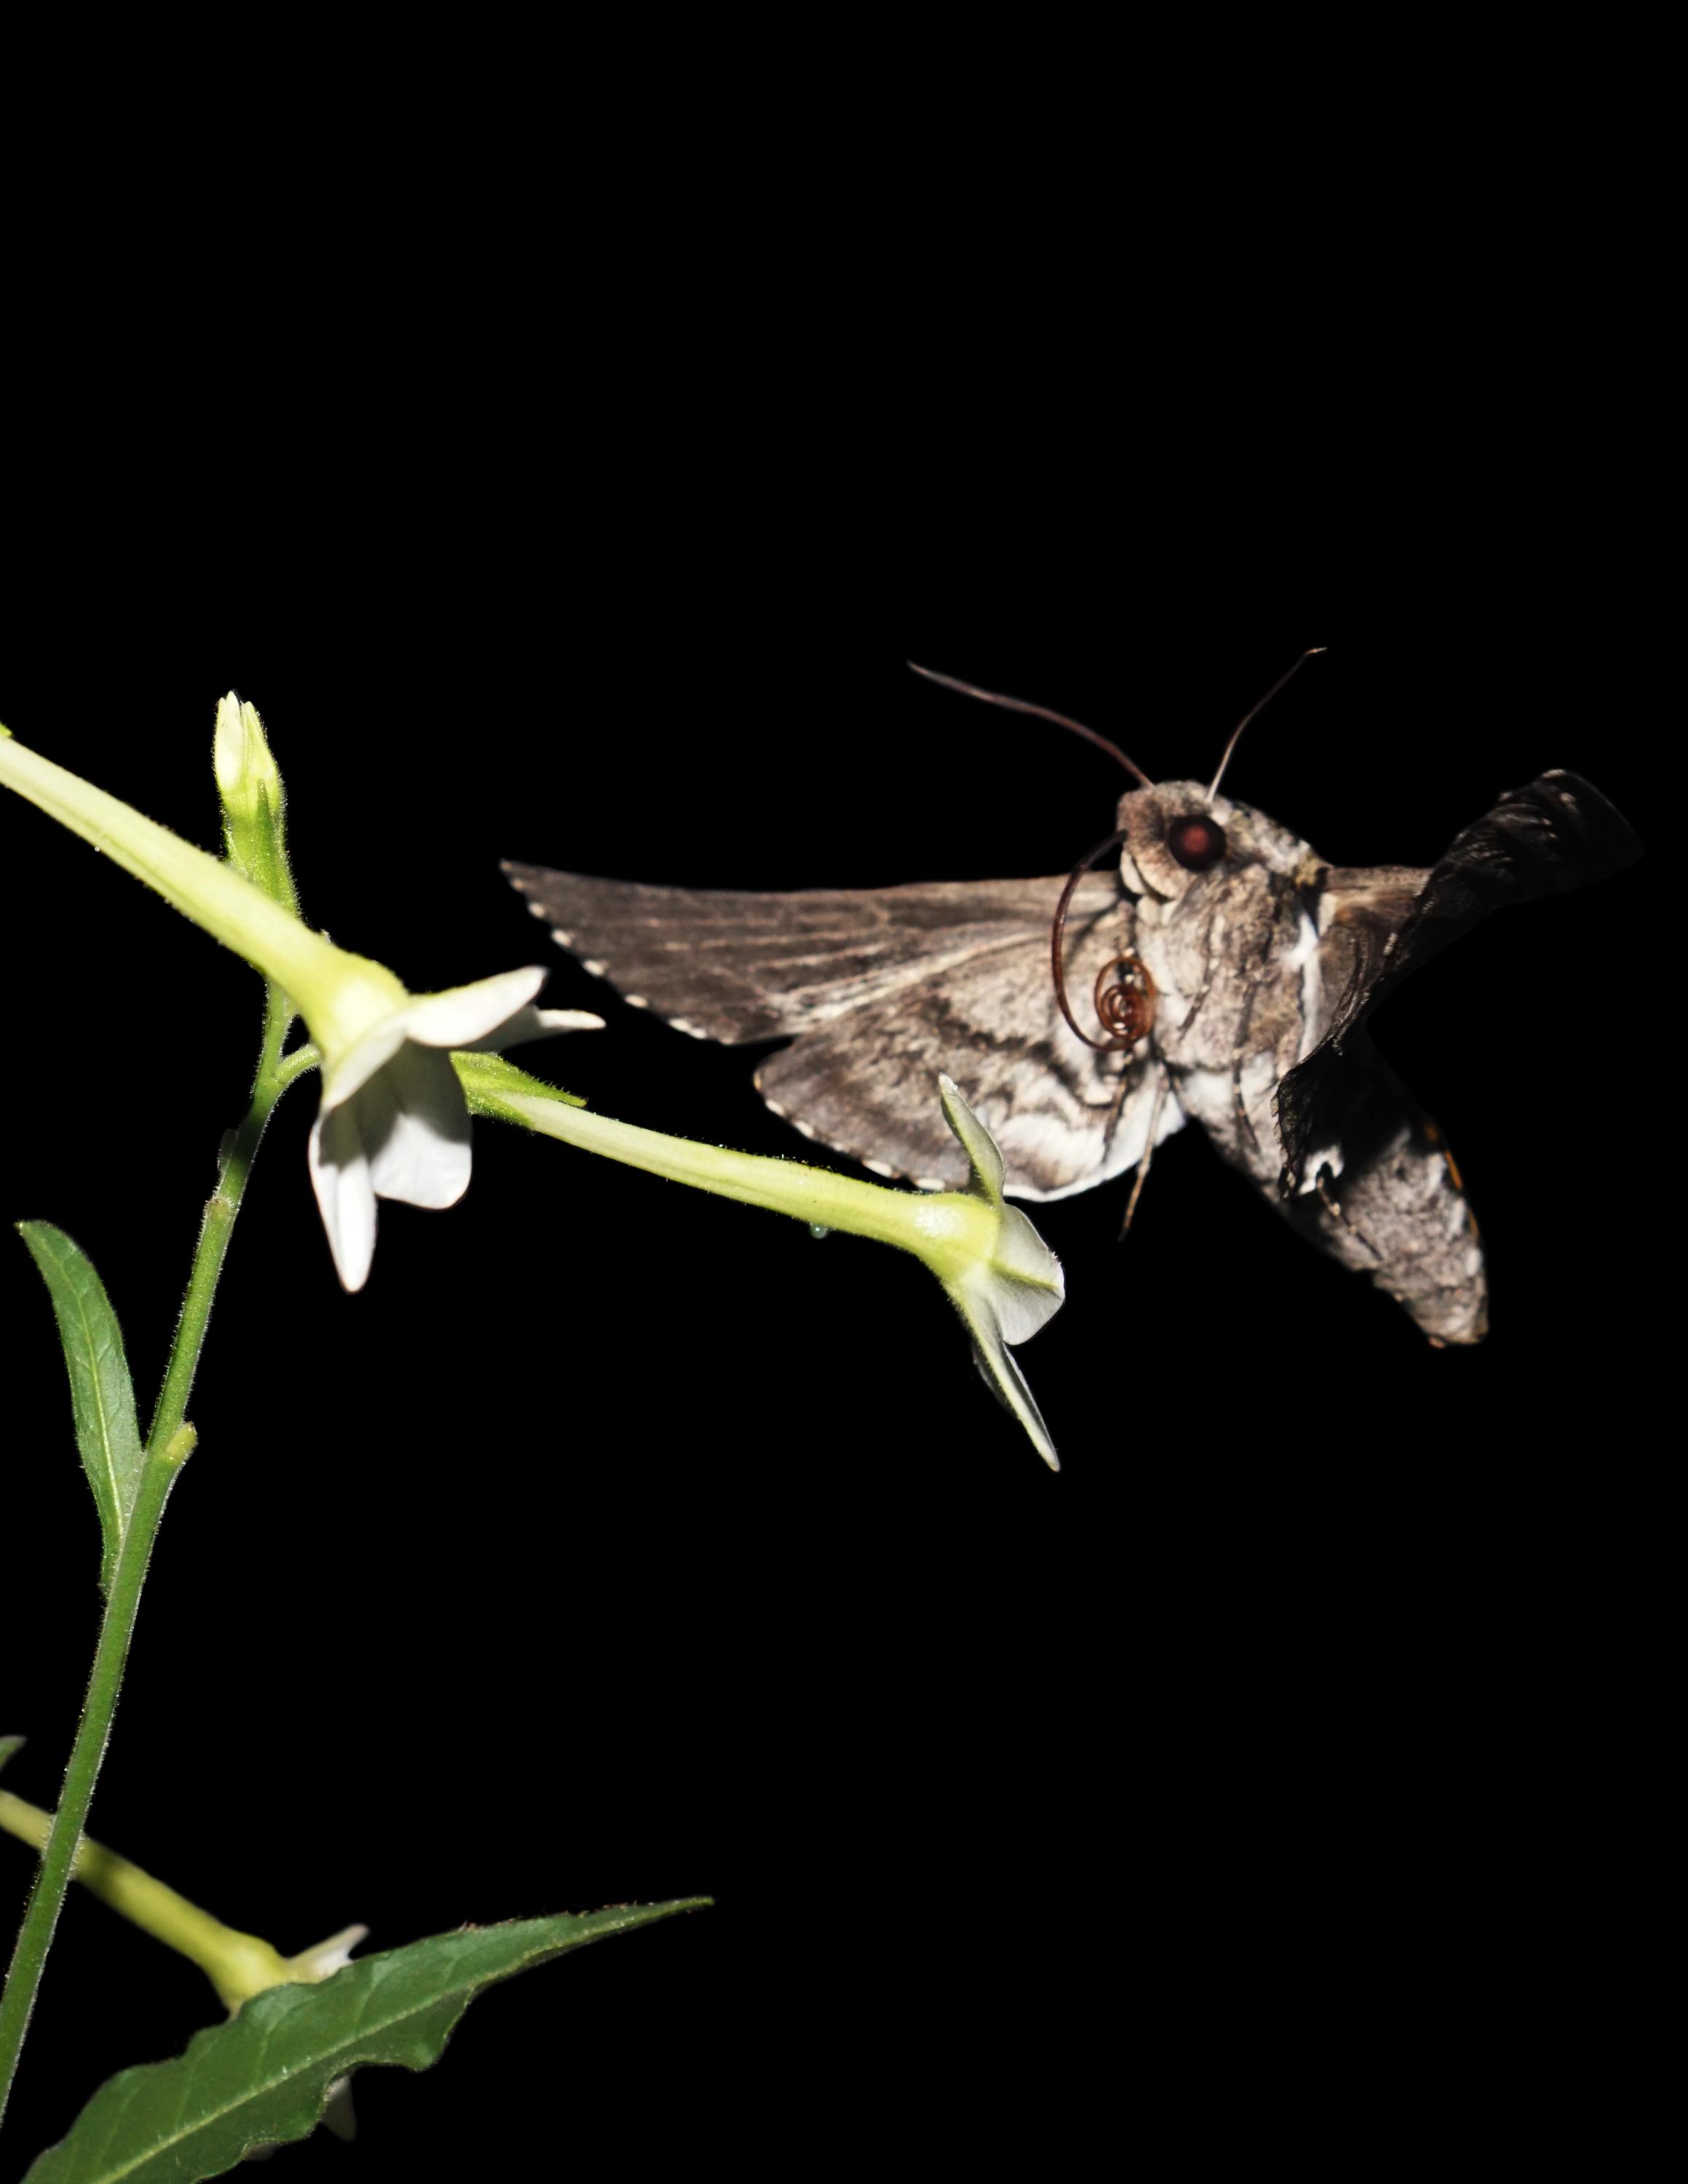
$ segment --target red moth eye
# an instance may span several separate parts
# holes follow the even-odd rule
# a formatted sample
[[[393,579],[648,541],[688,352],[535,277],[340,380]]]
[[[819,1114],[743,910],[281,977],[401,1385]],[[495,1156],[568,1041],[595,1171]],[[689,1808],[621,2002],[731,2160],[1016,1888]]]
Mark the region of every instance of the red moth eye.
[[[1214,819],[1190,815],[1173,822],[1167,830],[1166,844],[1171,855],[1180,866],[1192,872],[1206,871],[1227,855],[1227,843],[1224,830]]]

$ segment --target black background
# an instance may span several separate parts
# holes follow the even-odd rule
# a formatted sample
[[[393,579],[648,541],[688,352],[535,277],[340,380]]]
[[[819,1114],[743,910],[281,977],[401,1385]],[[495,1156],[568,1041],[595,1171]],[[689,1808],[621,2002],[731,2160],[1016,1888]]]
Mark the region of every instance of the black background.
[[[223,1916],[293,1949],[358,1918],[377,1948],[471,1920],[707,1892],[715,1908],[545,1970],[475,2005],[435,2074],[366,2073],[355,2153],[321,2139],[277,2158],[299,2176],[518,2173],[511,2149],[642,2165],[718,2153],[779,2164],[820,2136],[970,2148],[1029,2122],[1055,2175],[1119,2104],[1207,2131],[1368,2091],[1386,2116],[1521,2071],[1609,1975],[1639,1781],[1630,1669],[1652,1646],[1649,1445],[1629,1410],[1644,1370],[1650,1116],[1632,1100],[1628,1042],[1646,1035],[1645,866],[1598,889],[1497,917],[1399,992],[1377,1034],[1457,1152],[1490,1251],[1495,1331],[1479,1351],[1435,1354],[1389,1303],[1299,1245],[1191,1129],[1163,1148],[1129,1244],[1116,1244],[1124,1184],[1033,1212],[1067,1269],[1067,1306],[1021,1357],[1065,1459],[1053,1477],[979,1384],[954,1316],[914,1262],[481,1125],[469,1196],[445,1215],[385,1206],[367,1291],[339,1292],[305,1176],[311,1082],[283,1103],[243,1212],[191,1411],[202,1438],[166,1515],[92,1830]],[[609,1027],[527,1058],[612,1115],[767,1152],[804,1150],[751,1092],[752,1057],[674,1036],[552,952],[498,872],[502,855],[679,883],[788,887],[1062,872],[1110,825],[1120,777],[1077,741],[918,684],[908,657],[1076,713],[1159,775],[1206,774],[1231,725],[1306,643],[1330,645],[1252,728],[1227,783],[1339,862],[1428,861],[1499,792],[1554,764],[1587,772],[1652,840],[1658,806],[1638,667],[1613,639],[1641,583],[1596,537],[1601,492],[1509,460],[1447,502],[1367,472],[1352,503],[1171,450],[1049,449],[1009,482],[979,413],[964,494],[918,469],[919,400],[891,452],[828,410],[741,396],[642,437],[629,395],[528,444],[487,421],[416,465],[422,411],[338,479],[288,480],[289,444],[153,535],[165,466],[104,487],[105,521],[44,541],[0,681],[0,715],[20,738],[210,844],[214,700],[232,683],[261,708],[290,788],[295,867],[307,915],[424,989],[550,956],[551,1003],[603,1006]],[[238,1117],[259,1018],[254,975],[42,816],[0,798],[0,928],[5,931],[4,1215],[54,1219],[92,1253],[121,1313],[143,1407],[154,1392],[220,1133]],[[0,1254],[9,1405],[3,1728],[31,1735],[8,1785],[51,1802],[94,1635],[97,1542],[41,1283],[17,1244]],[[19,2086],[18,2147],[54,2138],[108,2070],[175,2051],[216,2008],[200,1977],[93,1903],[70,1903]]]

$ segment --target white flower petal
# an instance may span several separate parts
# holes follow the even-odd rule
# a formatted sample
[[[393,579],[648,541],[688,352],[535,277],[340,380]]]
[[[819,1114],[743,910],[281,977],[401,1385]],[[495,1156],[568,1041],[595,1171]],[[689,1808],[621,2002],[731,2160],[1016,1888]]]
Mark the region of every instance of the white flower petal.
[[[1006,1346],[989,1307],[969,1309],[969,1301],[958,1295],[956,1301],[974,1335],[974,1357],[980,1371],[992,1390],[1020,1421],[1050,1469],[1059,1470],[1059,1461],[1048,1430],[1017,1362]]]
[[[310,1137],[308,1156],[311,1180],[339,1278],[348,1291],[360,1290],[366,1279],[372,1257],[376,1230],[376,1196],[353,1105],[321,1112]]]
[[[975,1192],[994,1203],[1001,1201],[1004,1173],[1003,1156],[987,1129],[976,1117],[953,1079],[942,1072],[938,1078],[942,1109],[947,1123],[964,1150],[973,1167]]]
[[[999,1225],[988,1279],[991,1296],[1008,1344],[1019,1344],[1042,1328],[1060,1307],[1065,1297],[1065,1279],[1060,1263],[1023,1211],[1004,1204],[1000,1209]]]
[[[325,1064],[321,1095],[321,1112],[331,1112],[357,1094],[372,1076],[383,1067],[405,1043],[406,1011],[398,1011],[376,1022],[354,1045]]]
[[[321,2120],[323,2126],[335,2137],[344,2142],[353,2142],[357,2136],[358,2124],[354,2105],[351,2076],[348,2075],[334,2080],[327,2090]]]
[[[467,1187],[472,1170],[471,1122],[461,1086],[446,1053],[407,1044],[357,1097],[359,1127],[369,1160],[371,1178],[376,1195],[437,1210],[456,1204]]]
[[[467,1047],[497,1030],[534,998],[549,974],[545,967],[530,967],[437,994],[413,997],[404,1012],[406,1037],[422,1045],[439,1048]]]
[[[478,1052],[501,1052],[513,1046],[570,1031],[604,1028],[604,1019],[590,1012],[570,1010],[549,1011],[526,1006],[488,1036],[471,1042],[465,1050]]]
[[[315,1983],[327,1979],[349,1963],[352,1950],[369,1936],[368,1925],[359,1924],[351,1925],[310,1948],[297,1953],[287,1961],[297,1980]]]

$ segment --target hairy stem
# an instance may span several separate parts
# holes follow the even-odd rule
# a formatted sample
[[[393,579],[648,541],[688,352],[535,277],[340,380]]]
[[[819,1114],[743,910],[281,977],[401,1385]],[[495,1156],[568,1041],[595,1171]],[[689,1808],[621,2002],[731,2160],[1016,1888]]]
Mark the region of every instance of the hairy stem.
[[[217,1284],[254,1156],[281,1090],[280,1048],[292,1011],[285,995],[271,983],[268,986],[264,1035],[249,1112],[223,1155],[216,1190],[207,1205],[131,1514],[115,1566],[82,1713],[57,1808],[20,1928],[0,2004],[0,2118],[4,2109],[110,1735],[150,1555],[167,1496],[195,1438],[185,1414]]]

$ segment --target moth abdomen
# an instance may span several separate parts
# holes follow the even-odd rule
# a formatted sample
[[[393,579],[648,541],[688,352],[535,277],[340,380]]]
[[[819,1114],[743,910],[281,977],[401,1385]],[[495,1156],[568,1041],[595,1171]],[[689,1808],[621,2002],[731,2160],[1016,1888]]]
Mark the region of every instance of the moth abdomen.
[[[1489,1327],[1487,1273],[1477,1222],[1464,1191],[1462,1178],[1438,1125],[1417,1105],[1367,1041],[1364,1089],[1344,1117],[1339,1172],[1322,1162],[1304,1195],[1277,1201],[1280,1212],[1323,1252],[1359,1273],[1399,1303],[1434,1346],[1464,1346],[1484,1340]]]

